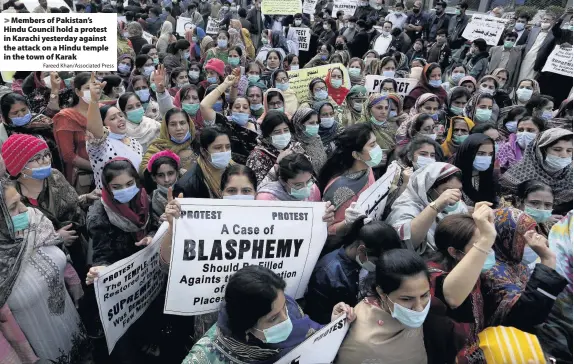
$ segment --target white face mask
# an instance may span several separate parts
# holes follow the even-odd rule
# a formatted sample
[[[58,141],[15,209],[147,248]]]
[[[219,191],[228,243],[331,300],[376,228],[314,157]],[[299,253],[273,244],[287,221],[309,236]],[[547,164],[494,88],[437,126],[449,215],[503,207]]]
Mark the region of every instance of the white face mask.
[[[282,133],[284,134],[274,135],[272,137],[272,144],[276,149],[281,150],[285,149],[289,144],[291,140],[291,134],[289,133]]]
[[[417,170],[423,168],[428,165],[437,161],[433,158],[423,156],[419,155],[417,158],[416,162],[413,163],[413,165]]]
[[[91,95],[90,90],[84,90],[83,93],[82,99],[83,99],[85,103],[89,104],[91,101]]]
[[[43,79],[45,84],[47,88],[51,88],[52,87],[51,82],[51,78],[52,77],[48,76]]]

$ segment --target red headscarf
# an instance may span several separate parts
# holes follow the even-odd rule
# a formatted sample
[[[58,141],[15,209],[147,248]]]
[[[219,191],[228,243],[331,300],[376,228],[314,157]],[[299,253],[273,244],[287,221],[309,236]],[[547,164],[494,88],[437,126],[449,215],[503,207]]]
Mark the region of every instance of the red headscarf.
[[[326,77],[325,82],[327,86],[328,94],[339,106],[344,102],[346,97],[349,92],[348,88],[344,87],[345,78],[342,69],[338,68],[334,68],[329,71]],[[334,70],[339,70],[343,76],[343,84],[338,88],[334,88],[331,83],[331,75]]]
[[[148,196],[144,188],[140,188],[138,193],[130,202],[122,204],[115,200],[113,196],[113,193],[108,185],[105,181],[102,181],[104,185],[102,192],[102,200],[112,211],[126,218],[137,226],[143,229],[136,233],[137,239],[143,239],[146,234],[145,226],[149,218],[149,203]],[[110,163],[117,161],[126,161],[131,163],[127,158],[121,157],[115,157],[104,165],[104,167]]]

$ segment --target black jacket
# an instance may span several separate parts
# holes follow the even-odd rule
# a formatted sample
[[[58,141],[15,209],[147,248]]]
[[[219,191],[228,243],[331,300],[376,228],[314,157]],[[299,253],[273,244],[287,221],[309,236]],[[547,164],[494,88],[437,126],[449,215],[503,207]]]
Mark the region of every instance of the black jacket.
[[[149,43],[141,36],[137,36],[133,37],[130,37],[128,38],[132,45],[134,51],[136,55],[138,55],[142,47]]]
[[[369,39],[369,35],[364,31],[359,32],[361,33],[356,34],[352,41],[347,44],[347,46],[352,57],[357,57],[362,58],[365,53],[369,50],[369,46],[370,42]]]
[[[192,168],[183,175],[174,186],[173,195],[177,196],[182,192],[185,198],[211,198],[208,188],[204,181],[204,175],[201,169],[197,163]]]

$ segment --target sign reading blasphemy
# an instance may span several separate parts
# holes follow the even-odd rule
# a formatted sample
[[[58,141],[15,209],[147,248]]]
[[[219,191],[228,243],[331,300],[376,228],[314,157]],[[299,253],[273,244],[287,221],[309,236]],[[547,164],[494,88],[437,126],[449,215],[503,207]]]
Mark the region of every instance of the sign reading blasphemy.
[[[263,0],[261,6],[261,10],[264,15],[294,15],[302,12],[302,5],[301,0]]]
[[[206,34],[216,34],[219,32],[220,22],[219,20],[209,17],[207,25],[206,30],[205,29]]]
[[[399,166],[395,163],[391,163],[388,168],[385,174],[382,176],[372,185],[368,189],[361,193],[357,201],[357,205],[369,218],[376,219],[381,217],[385,209],[387,198],[391,188],[391,185],[397,172],[401,172]]]
[[[302,51],[308,51],[311,37],[310,28],[300,28],[295,27],[291,28],[294,29],[298,37],[299,46],[299,50]]]
[[[159,250],[162,239],[167,232],[168,225],[165,221],[160,227],[156,233],[150,245],[134,254],[107,267],[99,273],[99,277],[94,281],[94,286],[100,317],[105,333],[108,349],[111,354],[116,343],[136,320],[144,313],[163,288],[165,275],[160,269],[159,262]]]
[[[188,198],[180,199],[182,215],[176,222],[173,234],[172,254],[165,303],[164,312],[168,314],[185,315],[198,315],[218,310],[223,299],[226,286],[230,276],[243,267],[250,265],[260,265],[272,270],[285,280],[287,285],[285,293],[297,299],[304,295],[310,276],[321,251],[327,236],[326,224],[322,220],[325,210],[325,203],[266,201],[243,201]]]
[[[332,13],[332,17],[335,18],[337,17],[337,12],[339,11],[343,11],[345,16],[346,15],[353,16],[358,5],[356,0],[334,0]]]
[[[506,27],[508,20],[482,14],[474,14],[471,20],[465,28],[462,34],[463,37],[472,42],[476,39],[481,38],[485,40],[489,46],[496,46]]]
[[[551,53],[546,62],[541,72],[549,72],[554,73],[565,76],[572,77],[574,69],[573,68],[573,52],[572,47],[561,47],[560,45],[556,45],[554,49]]]
[[[331,64],[292,71],[288,71],[289,83],[289,90],[293,91],[299,100],[307,96],[309,83],[315,78],[325,78],[331,69],[340,68],[343,72],[343,87],[350,88],[350,81],[347,69],[344,65],[339,63],[335,64]]]
[[[383,80],[388,79],[388,77],[377,75],[367,75],[365,85],[368,93],[380,93],[382,90]],[[403,96],[407,96],[418,83],[418,80],[410,78],[394,78],[397,84],[397,93]]]
[[[349,324],[344,313],[339,317],[315,333],[274,364],[324,364],[331,363],[335,358],[342,342],[349,328]]]

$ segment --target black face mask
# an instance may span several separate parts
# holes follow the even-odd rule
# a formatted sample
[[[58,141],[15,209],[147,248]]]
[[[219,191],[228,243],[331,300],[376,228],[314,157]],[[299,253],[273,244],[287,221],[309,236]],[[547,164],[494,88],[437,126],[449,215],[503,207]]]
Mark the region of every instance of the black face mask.
[[[340,43],[336,43],[335,45],[335,49],[338,50],[343,50],[344,48],[344,44]]]
[[[420,9],[413,9],[413,13],[416,14],[418,14],[420,11]]]

